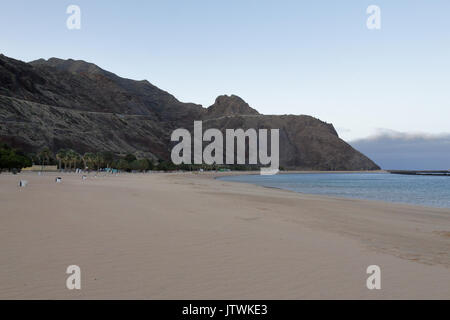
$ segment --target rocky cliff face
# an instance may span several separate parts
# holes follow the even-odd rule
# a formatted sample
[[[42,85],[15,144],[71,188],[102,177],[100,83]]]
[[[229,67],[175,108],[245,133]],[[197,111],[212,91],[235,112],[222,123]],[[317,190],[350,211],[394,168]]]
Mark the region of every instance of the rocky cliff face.
[[[219,96],[213,105],[206,109],[197,104],[180,102],[175,97],[145,81],[136,81],[122,78],[93,64],[82,61],[56,59],[42,60],[26,63],[0,55],[0,139],[29,151],[37,151],[46,146],[55,151],[61,148],[71,148],[81,153],[89,151],[112,151],[118,153],[135,153],[162,159],[169,159],[171,150],[170,135],[176,128],[192,129],[194,120],[203,120],[204,128],[234,129],[241,128],[280,128],[280,164],[287,168],[333,170],[367,170],[378,169],[377,165],[339,138],[332,125],[308,116],[272,116],[262,115],[237,96]]]

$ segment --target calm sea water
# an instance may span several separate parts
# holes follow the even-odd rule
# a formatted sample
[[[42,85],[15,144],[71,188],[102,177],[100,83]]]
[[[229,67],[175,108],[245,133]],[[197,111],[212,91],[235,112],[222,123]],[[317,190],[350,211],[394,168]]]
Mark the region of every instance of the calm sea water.
[[[348,198],[353,198],[385,201],[389,202],[404,203],[435,207],[450,208],[450,177],[397,175],[384,173],[322,173],[318,174],[281,174],[273,176],[249,175],[222,177],[221,180],[251,183],[268,187],[272,187],[294,191],[302,193],[324,195]]]

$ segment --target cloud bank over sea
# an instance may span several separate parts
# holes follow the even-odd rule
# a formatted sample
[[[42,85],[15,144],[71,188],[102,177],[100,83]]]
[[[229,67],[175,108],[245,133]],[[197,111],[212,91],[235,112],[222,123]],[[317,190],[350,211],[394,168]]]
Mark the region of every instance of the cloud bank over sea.
[[[372,159],[383,169],[423,170],[450,170],[450,133],[435,134],[421,133],[407,133],[395,131],[387,129],[378,129],[375,134],[366,138],[355,140],[349,142],[352,146]]]

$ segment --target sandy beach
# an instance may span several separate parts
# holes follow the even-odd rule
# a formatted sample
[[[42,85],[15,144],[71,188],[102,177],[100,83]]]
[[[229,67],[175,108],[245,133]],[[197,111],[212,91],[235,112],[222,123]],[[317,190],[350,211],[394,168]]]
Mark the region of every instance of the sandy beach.
[[[213,179],[217,173],[153,174],[90,175],[83,181],[80,174],[60,174],[63,183],[55,183],[56,174],[25,173],[20,175],[0,174],[0,299],[436,299],[450,299],[450,210],[361,200],[338,199],[297,193]],[[66,268],[70,265],[81,266],[82,289],[70,291],[66,287]],[[366,267],[377,264],[381,269],[381,290],[368,290],[366,286]],[[29,180],[26,188],[17,187],[20,179]]]

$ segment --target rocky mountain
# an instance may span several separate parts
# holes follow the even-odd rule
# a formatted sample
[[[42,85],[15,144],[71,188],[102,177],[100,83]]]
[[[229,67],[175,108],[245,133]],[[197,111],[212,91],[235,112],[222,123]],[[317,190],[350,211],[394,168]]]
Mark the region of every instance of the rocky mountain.
[[[207,109],[206,112],[205,118],[215,118],[225,116],[252,115],[259,115],[259,112],[252,108],[243,100],[239,97],[234,95],[228,96],[225,95],[217,97],[217,98],[214,104]]]
[[[0,140],[34,153],[47,146],[54,151],[64,148],[71,148],[81,153],[92,151],[110,151],[121,154],[129,153],[161,159],[169,159],[172,145],[170,138],[172,131],[178,128],[192,129],[194,120],[202,120],[204,128],[234,129],[241,128],[280,128],[280,164],[287,168],[333,170],[366,170],[379,169],[376,164],[339,138],[332,125],[309,116],[286,115],[282,116],[262,115],[237,96],[220,96],[209,109],[193,103],[182,103],[172,95],[158,88],[147,81],[138,81],[122,78],[88,62],[53,58],[26,63],[0,55]]]

